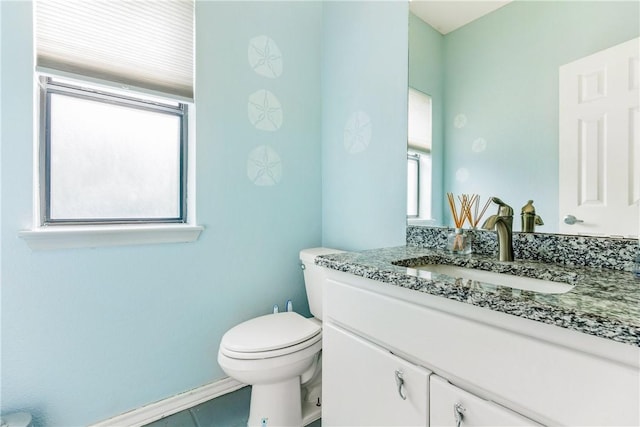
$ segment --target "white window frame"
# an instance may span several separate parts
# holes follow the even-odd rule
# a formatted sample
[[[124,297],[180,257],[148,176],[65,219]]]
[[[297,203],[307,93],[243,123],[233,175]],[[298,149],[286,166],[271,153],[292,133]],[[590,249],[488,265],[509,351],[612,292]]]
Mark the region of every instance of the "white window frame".
[[[412,177],[409,173],[409,166],[411,162],[415,162],[415,166],[416,172],[415,181],[413,184],[416,190],[415,195],[409,194],[409,190],[407,193],[407,218],[412,219],[419,218],[420,214],[421,200],[420,184],[421,180],[421,169],[420,154],[408,151],[407,155],[408,183],[408,191],[409,189],[409,179]],[[412,204],[412,198],[415,197],[415,204],[416,208],[415,213],[409,211],[409,208]]]
[[[39,100],[35,113],[34,164],[34,176],[33,225],[31,229],[19,232],[19,237],[25,240],[32,250],[45,250],[75,248],[86,248],[167,243],[184,243],[196,241],[204,228],[196,224],[195,207],[195,125],[195,104],[187,103],[188,113],[186,121],[186,132],[189,136],[186,140],[186,158],[184,164],[185,170],[183,174],[185,195],[183,209],[187,210],[181,222],[104,223],[86,224],[61,224],[49,225],[43,221],[44,201],[42,197],[44,181],[42,164],[44,160],[44,130],[40,118],[44,107],[39,80],[37,77],[34,86],[34,99]],[[128,90],[129,95],[135,98],[144,95]],[[109,85],[105,84],[105,89],[112,89]]]
[[[76,225],[154,223],[184,223],[187,215],[186,202],[186,175],[188,132],[188,104],[179,102],[164,102],[164,100],[144,98],[140,96],[135,97],[130,94],[123,95],[117,92],[100,90],[87,86],[81,82],[66,81],[51,77],[40,76],[40,158],[39,165],[40,187],[41,225],[56,225],[65,224]],[[52,138],[50,125],[55,118],[50,98],[55,95],[87,100],[92,102],[149,111],[153,113],[178,117],[180,121],[179,150],[178,195],[178,212],[176,216],[164,218],[136,217],[102,218],[53,218],[52,213],[52,195],[51,191],[52,181],[51,159],[54,142]]]

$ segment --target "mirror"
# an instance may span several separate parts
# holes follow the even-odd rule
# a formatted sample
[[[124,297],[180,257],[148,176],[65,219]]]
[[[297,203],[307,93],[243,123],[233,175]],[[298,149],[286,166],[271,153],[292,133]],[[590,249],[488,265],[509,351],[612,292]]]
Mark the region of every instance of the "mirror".
[[[430,96],[432,105],[431,185],[432,189],[430,225],[453,225],[446,197],[446,192],[480,194],[482,204],[491,196],[497,196],[514,208],[514,231],[520,231],[520,211],[528,200],[533,200],[536,211],[545,224],[536,228],[536,232],[558,233],[560,220],[569,212],[559,212],[559,70],[560,66],[637,37],[640,32],[640,7],[638,2],[614,1],[578,1],[564,2],[514,1],[458,29],[443,35],[412,13],[409,18],[409,87]],[[497,207],[491,206],[486,215],[493,214]]]

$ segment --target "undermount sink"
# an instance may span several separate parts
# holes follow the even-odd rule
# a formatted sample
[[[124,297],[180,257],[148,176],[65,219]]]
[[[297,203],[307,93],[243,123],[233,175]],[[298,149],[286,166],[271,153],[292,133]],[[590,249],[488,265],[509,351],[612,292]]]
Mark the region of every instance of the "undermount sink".
[[[465,281],[471,280],[499,286],[503,286],[528,291],[550,294],[562,294],[574,289],[573,285],[566,283],[534,278],[513,275],[451,265],[443,264],[428,264],[416,267],[414,267],[418,270],[451,276],[456,278],[460,278]]]

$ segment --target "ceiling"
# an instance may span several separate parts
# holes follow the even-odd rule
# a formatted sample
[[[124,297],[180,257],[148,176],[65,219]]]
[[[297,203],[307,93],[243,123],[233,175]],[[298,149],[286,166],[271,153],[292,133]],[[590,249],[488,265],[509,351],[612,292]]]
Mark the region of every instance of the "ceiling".
[[[442,34],[446,34],[503,6],[509,3],[512,0],[410,0],[409,6],[411,11],[420,18]]]

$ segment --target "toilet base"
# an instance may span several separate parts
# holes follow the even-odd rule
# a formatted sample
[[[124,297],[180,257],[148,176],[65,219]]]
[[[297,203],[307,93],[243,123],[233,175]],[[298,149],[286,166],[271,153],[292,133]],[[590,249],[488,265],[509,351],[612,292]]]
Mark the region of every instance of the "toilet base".
[[[321,418],[321,407],[316,405],[316,403],[302,401],[302,425],[307,426],[317,420]]]
[[[248,422],[248,427],[302,427],[302,421],[300,377],[295,377],[278,383],[266,384],[256,384],[252,386],[251,397],[250,410]]]

